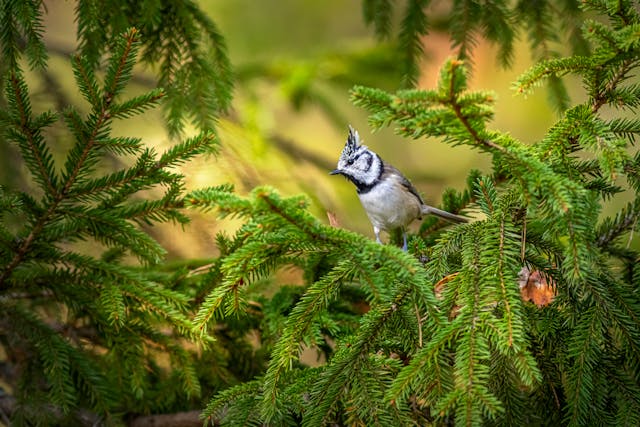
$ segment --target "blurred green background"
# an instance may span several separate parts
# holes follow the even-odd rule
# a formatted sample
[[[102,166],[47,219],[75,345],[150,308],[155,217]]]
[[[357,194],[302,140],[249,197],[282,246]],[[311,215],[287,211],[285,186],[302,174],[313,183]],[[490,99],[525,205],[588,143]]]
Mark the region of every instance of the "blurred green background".
[[[489,170],[490,158],[466,147],[451,147],[435,139],[408,140],[395,136],[392,129],[371,133],[365,113],[349,104],[349,89],[354,85],[376,86],[391,91],[398,89],[401,77],[393,47],[390,43],[378,40],[364,23],[360,1],[219,0],[200,2],[203,8],[217,24],[225,37],[236,77],[233,107],[219,122],[218,132],[222,148],[219,157],[199,158],[183,167],[189,187],[194,188],[231,182],[241,194],[258,185],[271,185],[286,195],[306,193],[312,201],[312,212],[325,222],[327,210],[336,213],[340,226],[372,236],[371,228],[352,185],[342,178],[328,175],[328,171],[333,168],[343,147],[348,123],[357,128],[367,145],[405,173],[423,195],[426,203],[438,205],[443,191],[446,187],[462,188],[469,169]],[[474,52],[470,89],[493,90],[497,95],[494,127],[526,142],[532,142],[542,137],[557,117],[542,88],[528,97],[516,96],[510,85],[531,63],[526,41],[518,41],[513,67],[506,71],[497,63],[494,47],[481,41]],[[51,53],[49,68],[45,73],[29,74],[29,82],[37,109],[55,108],[69,102],[82,105],[83,101],[74,87],[69,58],[76,45],[73,1],[49,0],[46,4],[45,39]],[[156,226],[151,232],[170,251],[170,258],[206,258],[215,255],[214,235],[222,228],[231,232],[238,225],[232,220],[219,222],[211,215],[193,213],[193,224],[185,229],[169,225]],[[173,143],[163,125],[160,109],[121,123],[115,133],[141,137],[149,145],[165,149]],[[433,28],[424,41],[425,55],[418,87],[432,88],[435,84],[440,66],[451,53],[451,42],[446,35]],[[26,170],[16,170],[15,151],[2,154],[2,179],[24,188],[26,184]],[[141,69],[128,90],[141,92],[154,85],[150,70]],[[52,129],[50,137],[60,157],[71,144],[61,127]]]

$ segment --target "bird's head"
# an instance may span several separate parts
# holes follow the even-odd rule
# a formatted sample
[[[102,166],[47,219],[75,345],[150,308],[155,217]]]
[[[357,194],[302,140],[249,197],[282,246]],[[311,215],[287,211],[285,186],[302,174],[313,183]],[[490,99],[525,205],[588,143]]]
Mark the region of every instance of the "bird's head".
[[[380,176],[382,167],[382,163],[379,157],[365,145],[362,145],[358,132],[349,125],[349,132],[345,146],[338,161],[337,168],[329,173],[333,175],[339,174],[344,176],[353,182],[358,186],[363,185],[372,185]]]

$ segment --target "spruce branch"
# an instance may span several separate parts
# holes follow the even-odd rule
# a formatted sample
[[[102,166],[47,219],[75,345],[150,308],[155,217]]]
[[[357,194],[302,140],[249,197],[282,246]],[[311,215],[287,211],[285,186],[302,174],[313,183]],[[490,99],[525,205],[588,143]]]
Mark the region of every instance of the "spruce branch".
[[[419,70],[419,59],[423,54],[422,37],[428,33],[428,23],[426,14],[424,10],[431,0],[409,0],[407,3],[401,26],[399,37],[399,43],[405,57],[403,61],[403,86],[414,86],[417,81]]]
[[[511,307],[510,300],[508,297],[507,285],[504,280],[510,276],[505,263],[505,241],[506,237],[505,222],[505,213],[500,220],[499,229],[499,262],[496,269],[497,276],[499,280],[500,289],[506,317],[507,335],[507,345],[511,347],[516,345],[514,335],[514,317],[515,315]],[[508,286],[513,289],[512,285]]]
[[[11,123],[20,134],[13,134],[13,139],[20,144],[26,144],[22,152],[33,176],[44,188],[47,193],[55,197],[58,190],[58,184],[53,165],[53,160],[51,152],[44,142],[41,132],[42,128],[48,126],[56,120],[56,114],[44,113],[38,117],[33,118],[26,85],[22,76],[19,72],[11,72],[9,76],[10,87],[7,87],[9,104],[18,115],[13,117]]]
[[[593,377],[595,368],[599,364],[598,346],[602,345],[603,335],[603,326],[597,310],[594,305],[583,315],[586,321],[579,324],[570,342],[569,353],[574,359],[574,364],[569,370],[567,393],[569,410],[566,420],[567,424],[576,426],[588,423],[592,416],[597,415],[604,408],[588,404],[594,387]]]
[[[0,47],[8,66],[1,71],[19,72],[20,53],[24,53],[32,69],[45,68],[48,57],[43,38],[44,29],[42,15],[42,10],[46,6],[40,1],[30,1],[26,2],[4,1],[0,10]],[[0,74],[0,78],[4,78],[4,75]]]
[[[457,341],[462,330],[462,325],[466,320],[461,317],[457,317],[450,322],[444,325],[435,332],[421,349],[415,353],[407,366],[401,370],[386,394],[387,401],[392,402],[402,399],[407,399],[412,391],[425,390],[421,393],[426,405],[432,404],[449,391],[452,374],[447,358],[447,350],[451,343]]]
[[[377,36],[382,39],[390,37],[391,33],[392,11],[392,0],[363,0],[362,5],[362,11],[365,23],[374,25],[374,30]]]
[[[447,98],[446,102],[452,109],[455,115],[471,137],[472,140],[479,145],[495,151],[505,152],[504,148],[488,139],[481,136],[480,132],[472,124],[469,116],[463,112],[463,106],[460,102],[460,92],[466,89],[466,83],[465,70],[463,66],[463,62],[458,60],[451,60],[441,69],[441,79],[439,86],[447,88]],[[492,100],[488,97],[484,98],[480,97],[480,102],[486,102]]]
[[[73,186],[84,163],[90,155],[91,150],[96,142],[96,137],[109,117],[108,109],[115,94],[106,92],[103,98],[105,102],[100,105],[94,113],[95,121],[93,129],[89,135],[86,142],[78,143],[70,155],[69,160],[73,159],[73,163],[68,161],[66,171],[62,176],[62,182],[58,191],[52,180],[47,180],[52,190],[50,201],[45,213],[37,220],[30,232],[16,251],[15,255],[5,267],[0,275],[0,288],[4,285],[6,280],[21,262],[36,238],[56,211],[58,207]],[[122,55],[128,55],[131,50],[131,46],[135,41],[136,31],[132,30],[129,34],[124,35],[125,42],[121,44],[123,48]],[[17,99],[26,99],[23,90],[18,90],[21,86],[14,73],[15,84]],[[26,104],[20,103],[18,108],[24,116],[27,112]],[[121,66],[113,67],[112,74],[120,74]],[[117,64],[123,64],[127,62],[126,58],[120,57]],[[27,124],[26,117],[20,122],[23,126]],[[37,160],[39,164],[44,166],[46,161]],[[44,152],[44,159],[51,158]],[[114,80],[111,84],[115,84]]]
[[[94,149],[102,138],[112,116],[110,110],[115,98],[123,89],[130,77],[131,70],[135,61],[135,56],[138,42],[137,37],[137,30],[131,29],[126,33],[122,34],[116,43],[107,72],[102,90],[102,99],[100,103],[93,106],[93,111],[88,120],[88,135],[85,140],[77,140],[67,159],[63,176],[64,185],[59,198],[66,196],[79,177],[81,173],[87,173],[95,163],[97,154]]]
[[[322,373],[319,380],[313,387],[310,394],[310,398],[313,404],[304,420],[310,425],[321,425],[328,422],[346,385],[350,380],[349,376],[345,374],[352,370],[358,370],[361,366],[363,359],[377,341],[376,337],[383,332],[388,320],[398,311],[399,307],[411,293],[411,288],[399,286],[398,291],[392,301],[367,313],[361,321],[361,331],[348,346],[342,348],[341,352],[335,355],[330,365]],[[268,416],[272,414],[268,412],[264,415]]]
[[[93,67],[89,62],[87,57],[76,53],[72,58],[72,67],[76,81],[82,94],[85,98],[93,107],[101,104],[101,91],[97,84],[97,80],[93,71]]]
[[[540,84],[542,80],[551,76],[562,76],[571,72],[576,73],[590,71],[592,66],[589,57],[576,55],[571,57],[550,59],[539,62],[533,66],[519,77],[513,85],[514,89],[519,93],[527,94],[536,86]]]
[[[97,408],[104,410],[111,406],[111,389],[106,380],[91,360],[85,356],[80,356],[75,348],[53,331],[25,307],[20,304],[4,301],[0,303],[5,313],[9,313],[12,315],[7,317],[11,322],[11,335],[24,339],[27,344],[36,350],[44,369],[45,374],[52,387],[50,392],[51,402],[58,406],[64,413],[68,413],[75,405],[78,397],[78,390],[82,389],[93,400]],[[78,382],[79,386],[75,386],[74,382]]]
[[[256,401],[255,396],[259,394],[262,387],[262,382],[260,378],[252,381],[248,381],[244,383],[220,392],[217,396],[208,403],[201,415],[201,419],[205,419],[205,423],[214,423],[215,421],[224,417],[228,411],[233,410],[234,403],[248,398],[255,407]]]
[[[85,64],[89,70],[97,66],[108,45],[121,33],[132,27],[137,28],[144,37],[141,43],[141,62],[153,67],[156,72],[151,85],[163,87],[166,94],[163,104],[167,126],[172,136],[179,136],[191,120],[202,131],[213,129],[217,116],[229,108],[234,80],[225,40],[215,22],[193,1],[176,2],[166,1],[148,1],[141,6],[138,2],[127,0],[113,0],[99,4],[92,0],[79,1],[76,9],[77,31],[81,53],[86,58]]]
[[[463,60],[467,60],[472,56],[472,51],[478,44],[477,34],[474,23],[479,20],[480,11],[477,3],[470,1],[462,0],[452,8],[452,14],[451,35],[453,40],[454,46],[458,48],[458,57]]]
[[[618,85],[627,78],[630,71],[639,65],[636,59],[627,59],[620,63],[613,76],[611,76],[605,86],[601,88],[598,88],[597,92],[593,95],[592,106],[592,110],[594,114],[599,111],[601,107],[609,103],[611,99],[611,94],[616,90]]]
[[[340,285],[353,275],[354,266],[347,262],[341,262],[326,277],[310,286],[288,317],[281,337],[274,349],[269,366],[264,378],[264,400],[262,405],[263,411],[276,405],[278,387],[284,371],[291,368],[293,360],[298,357],[302,338],[308,331],[317,314],[326,309],[329,302],[336,297]]]

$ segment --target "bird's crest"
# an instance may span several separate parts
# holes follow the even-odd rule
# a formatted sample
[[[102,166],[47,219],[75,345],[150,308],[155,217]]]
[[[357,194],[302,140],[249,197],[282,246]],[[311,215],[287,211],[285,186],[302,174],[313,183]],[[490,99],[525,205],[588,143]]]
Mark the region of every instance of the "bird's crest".
[[[354,129],[350,124],[349,126],[349,132],[345,146],[342,153],[342,157],[348,157],[355,153],[361,142],[359,136],[358,131]]]

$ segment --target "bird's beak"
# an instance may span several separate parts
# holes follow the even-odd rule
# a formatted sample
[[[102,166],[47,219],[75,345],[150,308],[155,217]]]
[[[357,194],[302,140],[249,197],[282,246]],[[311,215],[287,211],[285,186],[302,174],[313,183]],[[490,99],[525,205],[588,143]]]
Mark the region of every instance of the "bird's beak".
[[[342,170],[337,169],[334,170],[329,172],[330,175],[334,175],[343,173],[340,171]]]

